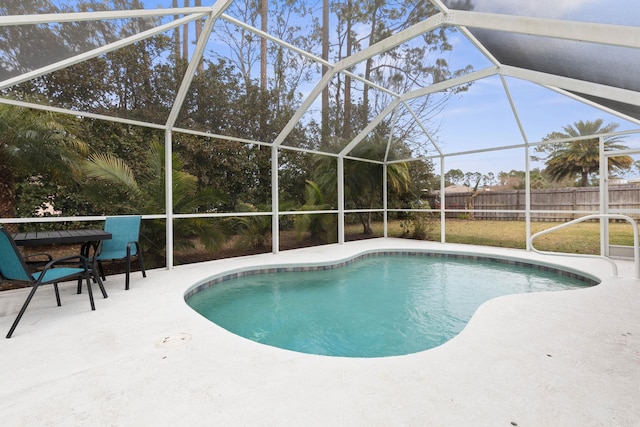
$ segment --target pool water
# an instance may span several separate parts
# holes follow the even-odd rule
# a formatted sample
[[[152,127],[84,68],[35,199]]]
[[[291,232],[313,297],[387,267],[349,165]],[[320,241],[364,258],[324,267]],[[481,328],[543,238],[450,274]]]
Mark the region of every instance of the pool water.
[[[254,274],[224,281],[194,294],[186,301],[192,308],[216,324],[240,336],[271,346],[312,354],[351,357],[379,357],[414,353],[441,345],[460,333],[482,302],[499,296],[518,293],[565,290],[591,286],[586,281],[535,268],[488,261],[417,256],[386,255],[360,259],[344,266],[328,270]]]

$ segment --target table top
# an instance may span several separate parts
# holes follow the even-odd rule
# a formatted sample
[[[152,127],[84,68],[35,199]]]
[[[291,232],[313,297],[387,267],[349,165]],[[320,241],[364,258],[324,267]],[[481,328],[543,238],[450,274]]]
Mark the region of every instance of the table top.
[[[51,231],[29,232],[17,233],[12,236],[17,246],[34,246],[54,244],[64,244],[79,243],[94,242],[111,239],[112,234],[101,229],[82,229],[78,230],[63,230]]]

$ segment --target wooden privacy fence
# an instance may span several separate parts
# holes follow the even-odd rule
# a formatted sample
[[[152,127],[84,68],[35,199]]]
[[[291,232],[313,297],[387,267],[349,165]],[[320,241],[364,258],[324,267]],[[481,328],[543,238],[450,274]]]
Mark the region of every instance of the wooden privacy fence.
[[[445,194],[445,209],[471,209],[475,212],[448,212],[446,218],[472,217],[476,219],[491,220],[525,220],[526,198],[525,190],[509,190],[505,191],[480,191],[474,196],[472,192]],[[572,220],[584,215],[575,211],[599,213],[599,187],[588,187],[586,188],[574,188],[535,190],[531,190],[531,219],[535,221],[550,221],[557,222]],[[609,212],[614,213],[623,213],[637,220],[640,219],[640,185],[636,184],[609,186]],[[438,195],[428,195],[427,199],[432,209],[440,209],[440,199]],[[492,211],[508,211],[506,212],[490,212]]]

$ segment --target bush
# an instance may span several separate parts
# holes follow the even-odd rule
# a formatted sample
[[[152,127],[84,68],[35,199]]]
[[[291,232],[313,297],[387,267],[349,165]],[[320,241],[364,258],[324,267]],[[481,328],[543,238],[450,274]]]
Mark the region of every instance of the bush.
[[[414,211],[408,212],[405,218],[399,223],[404,235],[417,240],[427,240],[429,233],[433,231],[435,227],[435,223],[432,220],[433,217],[429,206],[420,205],[417,208],[426,211],[424,212],[418,212]],[[411,205],[412,209],[416,209],[415,205]]]

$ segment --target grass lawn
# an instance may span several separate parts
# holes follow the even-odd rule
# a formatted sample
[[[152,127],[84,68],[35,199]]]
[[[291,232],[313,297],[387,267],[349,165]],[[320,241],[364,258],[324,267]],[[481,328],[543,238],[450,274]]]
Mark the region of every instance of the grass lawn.
[[[492,246],[526,249],[526,230],[524,221],[496,221],[447,219],[445,223],[446,242]],[[537,238],[534,242],[535,247],[540,250],[570,253],[595,254],[600,254],[600,224],[596,222],[582,222]],[[614,222],[609,225],[610,245],[633,246],[633,232],[631,224]],[[440,220],[432,220],[429,226],[428,240],[440,241]],[[388,231],[389,237],[405,237],[399,221],[390,221]],[[534,222],[530,224],[532,234],[552,227],[561,223],[545,222]],[[362,226],[358,224],[350,224],[345,232],[350,235],[356,235],[362,232]],[[383,236],[383,223],[375,223],[374,228],[374,235]]]

